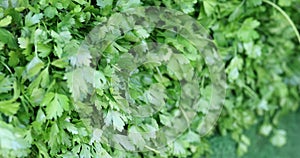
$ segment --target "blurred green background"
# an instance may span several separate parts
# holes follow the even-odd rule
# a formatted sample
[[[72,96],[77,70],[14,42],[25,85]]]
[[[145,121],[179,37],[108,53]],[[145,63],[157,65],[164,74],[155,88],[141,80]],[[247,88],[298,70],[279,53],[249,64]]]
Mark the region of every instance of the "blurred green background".
[[[250,138],[251,144],[247,152],[242,158],[300,158],[300,128],[299,124],[300,120],[300,109],[295,113],[291,113],[287,115],[282,118],[279,124],[279,128],[286,130],[287,134],[287,144],[282,147],[276,147],[271,144],[269,137],[261,136],[258,132],[258,126],[254,126],[249,130],[244,133]],[[231,139],[230,135],[226,136],[217,136],[210,139],[210,142],[212,146],[213,153],[212,158],[238,158],[236,149],[238,144]]]

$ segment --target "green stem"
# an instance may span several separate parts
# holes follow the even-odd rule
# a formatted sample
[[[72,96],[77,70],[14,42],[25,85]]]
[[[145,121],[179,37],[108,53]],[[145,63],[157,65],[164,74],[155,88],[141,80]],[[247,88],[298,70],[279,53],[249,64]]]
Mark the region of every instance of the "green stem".
[[[7,64],[6,64],[2,61],[1,60],[2,65],[9,71],[12,76],[13,74],[11,70]]]
[[[145,148],[146,148],[158,154],[160,154],[160,152],[159,151],[152,148],[146,145]]]
[[[294,23],[286,13],[286,12],[279,7],[279,6],[272,2],[268,0],[264,0],[262,1],[270,5],[279,11],[286,19],[292,27],[294,31],[295,32],[299,42],[300,44],[300,35]]]
[[[188,125],[188,128],[190,128],[190,121],[187,115],[183,109],[181,108],[183,107],[179,107],[181,111],[182,112],[185,119]]]

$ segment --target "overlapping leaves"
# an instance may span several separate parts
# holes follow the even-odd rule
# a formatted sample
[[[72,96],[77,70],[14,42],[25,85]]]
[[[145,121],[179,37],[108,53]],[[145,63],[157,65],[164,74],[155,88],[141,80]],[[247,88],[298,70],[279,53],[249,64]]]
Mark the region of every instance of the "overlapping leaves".
[[[247,146],[252,142],[243,134],[243,130],[256,123],[262,124],[260,133],[271,136],[271,143],[279,147],[286,143],[285,132],[277,127],[277,123],[282,114],[297,109],[299,105],[299,57],[296,53],[299,49],[292,29],[283,16],[264,3],[260,0],[234,1],[227,2],[223,1],[194,0],[188,1],[177,0],[151,1],[141,1],[137,0],[115,1],[107,0],[103,1],[65,0],[61,1],[55,0],[29,1],[25,0],[2,0],[0,4],[0,133],[0,157],[141,157],[142,153],[134,153],[114,150],[107,146],[105,140],[101,140],[102,131],[98,129],[93,131],[83,123],[75,109],[82,109],[88,113],[94,110],[80,103],[74,104],[73,98],[83,99],[82,91],[91,94],[97,93],[96,108],[104,110],[106,115],[102,116],[108,124],[115,125],[116,130],[126,128],[125,123],[139,123],[139,119],[133,120],[127,119],[123,116],[125,112],[123,107],[111,100],[111,96],[102,95],[111,87],[102,88],[107,83],[119,83],[115,75],[118,67],[100,67],[97,71],[84,67],[89,64],[94,64],[87,53],[83,50],[76,56],[78,45],[93,27],[104,22],[109,16],[117,11],[126,10],[132,7],[147,5],[163,6],[181,11],[194,17],[200,23],[210,30],[219,51],[227,65],[226,70],[229,80],[227,100],[217,130],[213,133],[230,134],[238,143],[238,153],[242,154],[247,151]],[[159,151],[153,150],[147,153],[147,157],[165,157],[180,156],[200,157],[210,152],[209,145],[205,138],[200,138],[196,132],[202,119],[198,118],[183,135],[165,150]],[[132,125],[128,128],[131,134],[127,141],[132,141],[134,146],[139,147],[144,146],[144,142],[154,137],[151,132],[156,130],[159,124],[167,126],[172,125],[171,118],[179,111],[170,109],[171,113],[165,111],[157,116],[159,123],[152,118],[143,126]],[[181,40],[175,41],[169,35],[164,42],[171,44],[180,51],[189,48],[190,55],[186,57],[202,71],[201,76],[208,76],[208,71],[206,67],[192,60],[197,57],[190,45]],[[299,21],[298,11],[299,0],[279,0],[278,3],[295,22]],[[125,38],[131,42],[137,42],[149,37],[149,32],[138,26],[135,31],[128,33]],[[106,54],[108,58],[113,59],[118,56],[118,52],[127,50],[128,43],[114,43]],[[169,78],[160,78],[158,74],[155,79],[160,79],[163,84],[171,84]],[[200,91],[203,96],[209,96],[211,88],[206,88]],[[122,147],[126,142],[124,139],[115,137]],[[156,40],[160,41],[162,35],[158,33],[153,36]],[[207,106],[208,97],[198,102]],[[79,70],[71,71],[70,66],[79,67]],[[180,67],[176,71],[186,71],[186,67]],[[146,131],[149,135],[138,135]],[[87,76],[97,76],[92,80]],[[145,48],[142,42],[139,48]],[[174,60],[175,66],[180,61]],[[200,109],[204,114],[207,109]],[[144,81],[150,82],[146,76]],[[115,63],[120,60],[110,60]],[[133,149],[129,144],[127,149]],[[174,74],[179,77],[183,74]],[[85,87],[94,87],[92,90]],[[139,86],[134,88],[139,91]],[[121,87],[112,87],[116,89]]]

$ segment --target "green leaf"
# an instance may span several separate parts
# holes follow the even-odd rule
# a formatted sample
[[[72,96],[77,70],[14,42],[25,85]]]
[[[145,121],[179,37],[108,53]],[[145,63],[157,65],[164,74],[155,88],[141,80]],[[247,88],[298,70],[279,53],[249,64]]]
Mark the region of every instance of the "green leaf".
[[[90,151],[90,147],[88,145],[84,144],[82,146],[81,144],[80,158],[92,158],[91,152]]]
[[[150,35],[144,28],[140,27],[136,27],[135,30],[135,32],[137,36],[143,38],[141,39],[145,39],[149,37]]]
[[[8,45],[9,48],[13,49],[17,48],[17,44],[14,36],[8,31],[6,29],[0,28],[0,42],[4,42],[3,43]]]
[[[255,27],[256,29],[260,24],[260,22],[252,18],[249,18],[245,20],[242,25],[240,29],[238,30],[237,35],[239,39],[245,42],[250,42],[250,41],[258,38],[259,36],[259,34],[255,31]]]
[[[134,151],[135,149],[134,145],[131,143],[127,136],[119,135],[114,135],[114,137],[112,139],[120,145],[126,150],[130,151]]]
[[[233,11],[229,17],[228,21],[229,20],[231,23],[233,21],[241,15],[243,14],[243,8],[244,0],[240,5],[236,7],[234,11]]]
[[[69,101],[68,97],[62,94],[54,93],[47,93],[45,96],[44,101],[43,99],[42,105],[46,106],[46,113],[47,119],[52,119],[52,118],[56,119],[58,117],[62,116],[62,113],[69,110]]]
[[[232,81],[238,79],[239,75],[239,70],[241,70],[243,65],[243,60],[239,57],[238,56],[234,57],[231,61],[230,64],[226,69],[226,73],[229,73],[229,76],[228,77],[230,81]]]
[[[65,78],[67,81],[69,89],[72,94],[72,97],[76,100],[80,100],[84,99],[87,95],[89,93],[88,88],[87,76],[90,75],[89,71],[86,71],[86,69],[78,69],[71,72],[66,73]]]
[[[261,5],[263,0],[248,0],[246,1],[248,6],[253,6],[251,7]]]
[[[133,143],[134,144],[135,144],[138,148],[143,149],[146,144],[146,143],[143,137],[142,136],[141,132],[143,132],[138,128],[139,127],[134,126],[130,127],[130,128],[128,132],[129,132],[128,136],[130,141],[131,140]]]
[[[238,145],[237,152],[238,156],[242,156],[243,155],[247,152],[248,152],[248,146],[247,145],[243,143],[239,143]]]
[[[47,44],[43,44],[39,43],[38,45],[37,43],[37,51],[40,52],[39,55],[41,58],[45,58],[46,57],[51,53],[52,49],[51,45]]]
[[[53,148],[54,147],[57,145],[57,141],[58,137],[57,136],[59,133],[59,129],[57,124],[55,123],[54,122],[50,129],[49,138],[48,144]]]
[[[187,134],[184,136],[186,141],[191,143],[195,142],[193,143],[200,142],[200,136],[196,133],[190,130],[189,130]]]
[[[171,127],[172,127],[171,117],[161,114],[159,115],[160,121],[161,123],[166,126]]]
[[[15,127],[2,121],[0,121],[0,156],[3,157],[24,157],[28,156],[30,146],[31,146],[24,138],[25,134],[25,130],[17,127]]]
[[[20,53],[16,52],[13,52],[13,51],[9,53],[9,61],[8,62],[9,66],[12,66],[13,67],[17,65],[17,63],[18,65],[20,61],[19,57],[20,59]]]
[[[13,83],[11,78],[7,77],[4,76],[6,75],[0,72],[0,93],[6,93],[12,90],[13,88]]]
[[[42,60],[40,60],[36,55],[28,64],[26,67],[26,70],[28,78],[30,78],[38,74],[40,71],[44,66],[44,64]]]
[[[191,0],[189,1],[182,1],[184,2],[180,3],[180,7],[182,11],[186,14],[187,14],[191,13],[195,11],[194,6],[197,2],[197,0]]]
[[[106,79],[103,73],[99,71],[97,71],[89,67],[81,67],[83,68],[79,68],[67,73],[66,74],[64,78],[67,80],[68,86],[73,98],[77,101],[85,99],[87,95],[91,93],[91,89],[93,88],[98,89],[102,89],[106,82]]]
[[[271,135],[270,134],[272,130],[272,125],[266,124],[264,125],[262,125],[259,131],[261,132],[259,133],[265,136]]]
[[[66,59],[61,58],[63,59],[58,59],[53,61],[51,64],[52,65],[59,68],[66,68],[64,67],[68,66],[68,61],[67,63]]]
[[[25,25],[27,26],[31,26],[36,24],[40,22],[40,21],[43,17],[43,14],[41,13],[32,15],[34,14],[31,12],[29,12],[25,17]]]
[[[107,6],[111,6],[113,2],[113,0],[97,0],[97,6],[99,6],[101,8],[105,8]]]
[[[120,113],[116,111],[111,111],[110,109],[106,115],[105,120],[105,124],[109,126],[109,125],[113,125],[114,129],[116,129],[121,132],[124,128],[125,124],[124,122],[124,118]]]
[[[275,133],[271,138],[270,140],[273,145],[276,146],[281,147],[285,145],[287,141],[286,138],[286,132],[283,130],[278,130],[276,131],[275,132]]]
[[[157,106],[164,106],[165,104],[165,98],[167,98],[166,94],[165,93],[165,87],[161,84],[152,84],[150,88],[144,93],[144,96],[145,100],[144,100],[147,104],[151,104]]]
[[[291,5],[294,0],[279,0],[278,3],[280,6],[286,7],[291,6]]]
[[[250,145],[250,141],[249,138],[244,135],[241,136],[241,141],[248,146]]]
[[[0,20],[0,27],[4,27],[8,26],[11,22],[12,21],[12,17],[10,16],[6,16],[6,17]]]
[[[173,154],[176,155],[181,155],[185,154],[186,151],[185,150],[183,146],[182,147],[182,143],[181,145],[179,141],[175,141],[173,144]]]
[[[28,44],[29,46],[29,40],[30,39],[21,37],[17,39],[19,40],[18,41],[19,47],[24,49],[27,48]]]
[[[87,47],[83,46],[82,46],[78,49],[77,53],[69,58],[70,60],[71,65],[75,67],[75,66],[79,67],[84,66],[89,66],[91,62],[91,58],[92,58],[89,51]]]
[[[258,45],[254,45],[253,41],[250,42],[246,43],[243,44],[243,45],[246,51],[246,54],[251,58],[256,58],[261,56],[262,52],[261,47]]]
[[[124,11],[125,10],[130,9],[128,8],[133,8],[139,6],[141,4],[140,0],[118,0],[116,6],[120,8],[120,9]]]
[[[84,5],[89,2],[86,1],[84,0],[73,0],[76,2],[82,5]]]
[[[299,93],[300,77],[299,69],[300,57],[297,53],[299,44],[294,40],[295,36],[288,15],[294,20],[295,26],[299,26],[299,12],[297,0],[268,0],[236,0],[232,1],[218,0],[142,0],[99,0],[95,1],[81,0],[0,0],[0,149],[0,157],[70,157],[131,157],[220,157],[221,151],[217,150],[216,156],[211,156],[210,137],[214,138],[218,133],[232,135],[236,143],[224,145],[232,145],[239,155],[246,153],[253,140],[246,137],[245,130],[257,123],[260,128],[258,132],[271,138],[271,143],[280,146],[288,142],[285,132],[274,129],[282,115],[297,110],[300,97]],[[200,138],[199,131],[204,118],[214,111],[215,100],[210,99],[220,92],[217,84],[213,84],[214,75],[212,71],[222,71],[222,64],[212,68],[207,68],[215,61],[205,57],[210,50],[205,48],[213,48],[219,52],[213,52],[212,58],[219,58],[218,63],[224,61],[228,81],[225,108],[216,124],[217,129],[212,129],[209,135]],[[133,10],[140,6],[158,6],[176,10],[176,16],[169,12],[159,13],[159,9],[145,9]],[[198,44],[183,38],[189,31],[193,37],[204,38]],[[121,15],[126,11],[134,10],[133,16]],[[87,36],[89,31],[100,29],[100,32],[94,31],[91,36]],[[185,19],[186,14],[198,20]],[[187,109],[198,114],[189,120],[192,114]],[[147,117],[137,117],[147,113],[153,114]],[[203,49],[196,49],[203,44],[208,46]],[[158,26],[148,20],[158,21]],[[168,131],[163,130],[172,127],[176,129]],[[184,122],[194,121],[190,126]],[[190,98],[196,98],[190,102],[185,100]],[[280,9],[274,2],[285,8]],[[135,63],[136,60],[144,62],[145,58],[145,63]],[[80,43],[84,39],[89,44]],[[165,148],[156,148],[165,144]],[[131,76],[128,81],[125,75]],[[109,43],[108,48],[102,47]],[[175,136],[182,128],[182,132]]]
[[[191,66],[189,61],[184,55],[180,54],[172,54],[171,58],[167,65],[168,71],[171,73],[169,74],[174,74],[178,80],[180,80],[184,79],[190,81],[193,75],[193,68]]]
[[[0,112],[4,114],[10,116],[8,115],[12,115],[16,114],[19,109],[20,103],[16,102],[15,103],[13,102],[12,102],[8,101],[10,102],[2,101],[4,102],[0,102]]]
[[[51,6],[47,7],[44,11],[45,13],[45,16],[51,19],[55,17],[55,15],[58,15],[58,12],[56,8]]]
[[[204,9],[204,10],[208,17],[209,16],[210,16],[214,13],[216,4],[218,4],[213,0],[205,0],[203,1]]]
[[[101,129],[97,128],[95,129],[94,129],[90,143],[99,142],[101,141],[101,137],[103,132]]]

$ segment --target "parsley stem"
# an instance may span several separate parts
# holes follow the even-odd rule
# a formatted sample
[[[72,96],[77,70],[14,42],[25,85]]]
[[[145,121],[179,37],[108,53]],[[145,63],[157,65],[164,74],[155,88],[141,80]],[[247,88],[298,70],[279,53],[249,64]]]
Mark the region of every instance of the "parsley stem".
[[[11,70],[7,64],[6,64],[2,61],[1,60],[2,65],[11,73],[9,74],[13,74]]]
[[[279,7],[279,6],[272,2],[268,0],[264,0],[262,1],[270,5],[279,11],[286,19],[292,27],[294,31],[295,32],[298,39],[299,44],[300,42],[300,35],[294,23],[290,18],[288,14],[287,16],[287,13]]]
[[[183,107],[179,107],[181,111],[182,112],[188,126],[189,129],[190,127],[190,121],[187,115],[184,110],[184,109],[181,108]]]
[[[146,145],[145,148],[146,148],[158,154],[161,153],[159,151],[150,147]]]
[[[162,75],[158,67],[155,67],[160,76],[161,79],[163,79]]]
[[[112,65],[112,67],[114,67],[117,71],[121,71],[121,69],[115,65]]]

